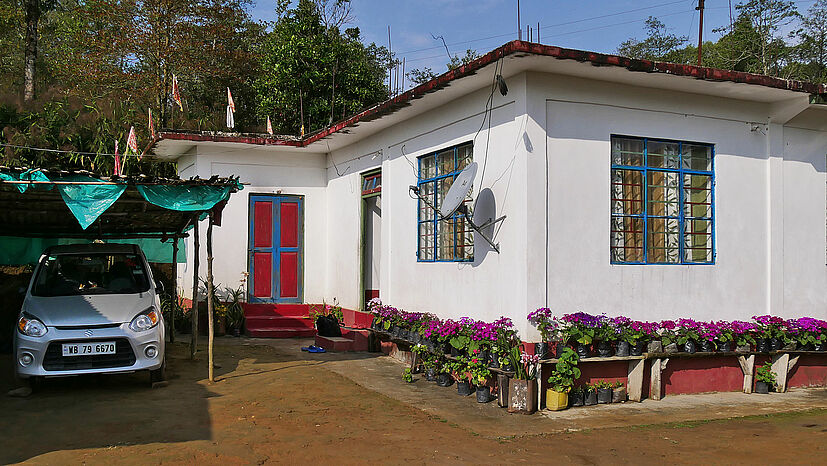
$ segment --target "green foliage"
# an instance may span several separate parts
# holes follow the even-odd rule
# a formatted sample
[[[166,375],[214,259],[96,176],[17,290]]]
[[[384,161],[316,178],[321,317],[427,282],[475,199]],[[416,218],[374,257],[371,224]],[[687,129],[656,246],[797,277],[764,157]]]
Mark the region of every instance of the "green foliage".
[[[491,377],[491,372],[486,361],[479,359],[476,355],[472,355],[469,359],[467,366],[467,370],[470,374],[471,382],[477,385],[485,385]]]
[[[262,119],[271,115],[274,131],[284,134],[298,134],[302,126],[301,111],[303,106],[305,131],[309,132],[325,127],[330,123],[387,98],[389,94],[384,81],[390,58],[387,49],[371,44],[367,46],[362,43],[359,28],[349,28],[342,34],[337,26],[326,26],[316,4],[309,0],[300,0],[294,9],[282,4],[280,16],[264,39],[261,48],[261,75],[254,80],[258,115]]]
[[[161,296],[161,309],[165,320],[177,330],[187,329],[190,328],[191,323],[189,314],[183,303],[183,298],[179,297],[175,301],[170,294],[165,294]]]
[[[651,16],[646,20],[646,27],[647,37],[642,40],[632,38],[622,42],[618,48],[618,54],[633,58],[651,60],[661,60],[674,53],[682,46],[688,42],[688,37],[684,36],[676,36],[668,32],[667,26],[655,17]]]
[[[756,379],[757,381],[766,383],[772,387],[776,387],[776,375],[772,370],[772,366],[770,362],[768,362],[763,365],[759,366],[756,371]]]
[[[570,391],[573,386],[575,381],[581,376],[581,370],[577,367],[579,359],[577,353],[570,348],[566,347],[561,355],[558,356],[558,360],[548,380],[554,391],[562,393]]]
[[[243,287],[241,287],[234,289],[228,287],[224,289],[228,299],[226,306],[226,312],[227,324],[230,329],[235,329],[242,330],[244,319],[244,311],[242,303],[244,298],[245,293]]]
[[[321,316],[333,316],[340,324],[344,323],[342,308],[334,297],[334,303],[329,306],[324,300],[322,304],[311,305],[309,309],[309,317],[314,322]],[[389,326],[390,322],[386,322],[386,330]]]
[[[404,381],[409,383],[413,382],[414,378],[412,372],[410,368],[406,368],[402,373],[402,377]]]

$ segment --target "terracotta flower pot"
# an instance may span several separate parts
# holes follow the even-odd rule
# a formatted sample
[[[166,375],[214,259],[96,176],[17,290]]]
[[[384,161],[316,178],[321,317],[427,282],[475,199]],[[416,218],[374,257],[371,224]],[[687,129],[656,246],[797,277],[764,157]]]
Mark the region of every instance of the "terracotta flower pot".
[[[512,413],[533,414],[537,409],[537,382],[535,379],[529,380],[511,379],[509,382],[509,399],[508,412]]]

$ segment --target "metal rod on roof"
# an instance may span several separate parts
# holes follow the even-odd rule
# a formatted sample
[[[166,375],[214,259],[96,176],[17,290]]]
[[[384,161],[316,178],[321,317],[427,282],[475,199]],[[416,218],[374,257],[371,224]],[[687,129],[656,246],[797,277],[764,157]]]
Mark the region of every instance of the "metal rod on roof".
[[[699,2],[698,7],[695,9],[700,11],[699,20],[699,28],[698,51],[698,67],[702,66],[702,58],[703,36],[703,31],[704,9],[704,0],[698,0]]]
[[[522,40],[521,17],[520,19],[520,2],[521,1],[517,0],[517,15],[518,35],[518,40]]]

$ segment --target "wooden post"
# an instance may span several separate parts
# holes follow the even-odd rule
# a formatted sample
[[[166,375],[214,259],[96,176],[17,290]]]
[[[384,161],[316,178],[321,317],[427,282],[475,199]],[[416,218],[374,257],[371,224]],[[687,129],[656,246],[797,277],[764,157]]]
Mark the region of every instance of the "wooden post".
[[[213,261],[212,244],[213,218],[211,213],[208,219],[207,242],[207,296],[208,318],[208,362],[209,366],[208,373],[208,378],[211,383],[214,382],[213,347],[214,339],[214,303],[213,297],[214,291],[212,265]]]
[[[663,398],[661,377],[663,369],[664,370],[669,360],[668,358],[661,359],[652,359],[650,387],[650,397],[654,400],[659,400]]]
[[[193,255],[193,293],[192,297],[191,324],[192,331],[190,348],[191,354],[191,359],[194,359],[197,347],[198,329],[198,295],[199,277],[198,273],[199,265],[199,248],[200,244],[199,229],[199,224],[197,216],[194,220],[193,233],[194,240]]]
[[[629,400],[638,402],[642,401],[645,364],[645,359],[641,359],[637,360],[633,360],[629,361],[628,376],[627,383]]]
[[[755,355],[745,356],[739,354],[738,360],[744,376],[743,389],[744,393],[749,394],[753,392],[754,371]]]
[[[173,240],[172,269],[173,273],[171,278],[172,284],[171,297],[173,304],[173,309],[176,309],[178,304],[177,283],[177,265],[178,243],[178,237],[174,235]],[[173,314],[169,323],[169,332],[170,342],[174,344],[175,338],[175,316]]]

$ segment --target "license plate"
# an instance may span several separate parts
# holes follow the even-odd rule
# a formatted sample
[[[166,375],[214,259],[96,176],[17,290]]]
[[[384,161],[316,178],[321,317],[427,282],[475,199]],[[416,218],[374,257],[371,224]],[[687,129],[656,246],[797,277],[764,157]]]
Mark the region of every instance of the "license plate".
[[[71,343],[62,345],[62,354],[64,357],[77,356],[82,356],[108,354],[116,354],[115,342],[94,342],[92,343]]]

